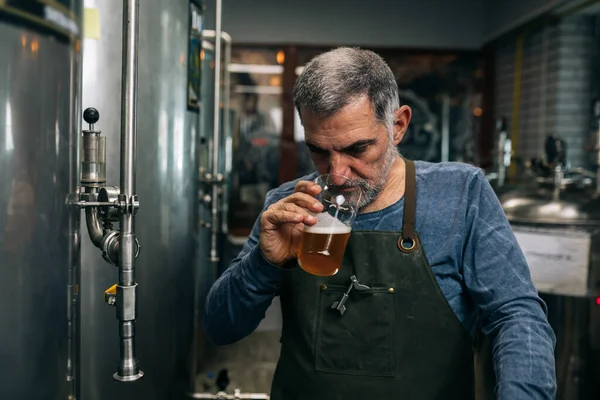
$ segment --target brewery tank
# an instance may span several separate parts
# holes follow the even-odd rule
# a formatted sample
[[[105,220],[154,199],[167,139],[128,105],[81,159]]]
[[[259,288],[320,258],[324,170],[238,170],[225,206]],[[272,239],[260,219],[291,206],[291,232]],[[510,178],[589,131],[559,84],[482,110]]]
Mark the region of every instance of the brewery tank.
[[[190,366],[194,357],[193,342],[196,326],[194,315],[197,257],[199,86],[200,75],[198,33],[202,31],[203,13],[202,2],[187,0],[144,0],[139,3],[139,31],[138,35],[135,192],[140,202],[135,218],[135,235],[142,249],[135,261],[135,279],[137,283],[137,308],[135,326],[135,343],[136,355],[143,378],[123,384],[113,378],[120,357],[119,322],[115,317],[115,309],[105,303],[105,291],[117,282],[117,269],[104,260],[99,249],[92,242],[86,224],[82,221],[80,292],[81,326],[81,400],[124,399],[177,399],[188,390],[192,380]],[[82,109],[95,108],[100,114],[94,126],[106,140],[106,186],[119,185],[119,154],[120,150],[122,78],[123,1],[85,0],[87,30],[83,45],[83,64]]]
[[[0,291],[4,298],[0,311],[0,357],[3,367],[0,376],[0,398],[10,400],[73,399],[76,391],[76,323],[73,313],[75,286],[71,285],[77,261],[77,218],[65,201],[67,194],[75,190],[77,182],[78,121],[77,110],[80,76],[81,2],[76,0],[38,3],[9,0],[0,2],[0,272]]]
[[[594,174],[580,168],[567,169],[558,164],[543,173],[531,173],[529,177],[512,188],[505,188],[497,195],[527,260],[535,286],[548,307],[548,318],[557,336],[556,355],[556,367],[558,386],[557,400],[590,400],[600,398],[600,385],[597,378],[600,374],[600,241],[600,197],[597,193]]]

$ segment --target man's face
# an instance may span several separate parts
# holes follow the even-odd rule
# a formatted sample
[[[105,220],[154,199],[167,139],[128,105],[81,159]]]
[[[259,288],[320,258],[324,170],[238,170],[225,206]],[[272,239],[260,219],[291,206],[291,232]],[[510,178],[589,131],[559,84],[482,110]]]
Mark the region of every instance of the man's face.
[[[331,117],[327,118],[320,118],[305,109],[301,112],[307,146],[319,174],[333,173],[343,175],[352,179],[354,186],[359,186],[362,192],[360,208],[372,203],[384,187],[389,173],[397,155],[396,146],[402,139],[410,118],[410,109],[405,106],[400,108],[396,114],[397,120],[394,125],[394,130],[391,135],[385,125],[377,120],[367,96],[363,96],[355,100]]]

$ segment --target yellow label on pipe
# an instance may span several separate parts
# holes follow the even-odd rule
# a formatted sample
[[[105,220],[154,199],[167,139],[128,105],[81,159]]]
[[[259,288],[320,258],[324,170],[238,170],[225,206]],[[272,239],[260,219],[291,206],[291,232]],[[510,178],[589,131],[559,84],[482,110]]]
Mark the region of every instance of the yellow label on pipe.
[[[116,292],[117,284],[112,285],[109,289],[105,290],[104,295],[104,301],[107,302],[109,297],[109,295],[116,295]]]

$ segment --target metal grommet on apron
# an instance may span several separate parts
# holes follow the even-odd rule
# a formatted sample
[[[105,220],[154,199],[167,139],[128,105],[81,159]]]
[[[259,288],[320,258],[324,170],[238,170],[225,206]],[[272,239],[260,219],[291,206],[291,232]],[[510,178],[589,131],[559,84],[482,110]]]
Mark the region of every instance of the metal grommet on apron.
[[[418,246],[418,241],[416,237],[412,238],[404,239],[402,236],[398,241],[398,247],[402,252],[406,253],[410,253],[416,250]]]

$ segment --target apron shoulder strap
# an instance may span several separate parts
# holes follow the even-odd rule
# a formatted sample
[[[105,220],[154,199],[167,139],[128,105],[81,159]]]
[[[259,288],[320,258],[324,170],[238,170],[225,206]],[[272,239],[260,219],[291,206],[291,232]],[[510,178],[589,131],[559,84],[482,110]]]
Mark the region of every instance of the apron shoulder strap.
[[[405,172],[406,176],[405,181],[405,191],[404,198],[405,196],[404,210],[402,234],[403,241],[413,241],[414,237],[414,232],[416,209],[416,169],[413,161],[405,159],[406,170]]]

